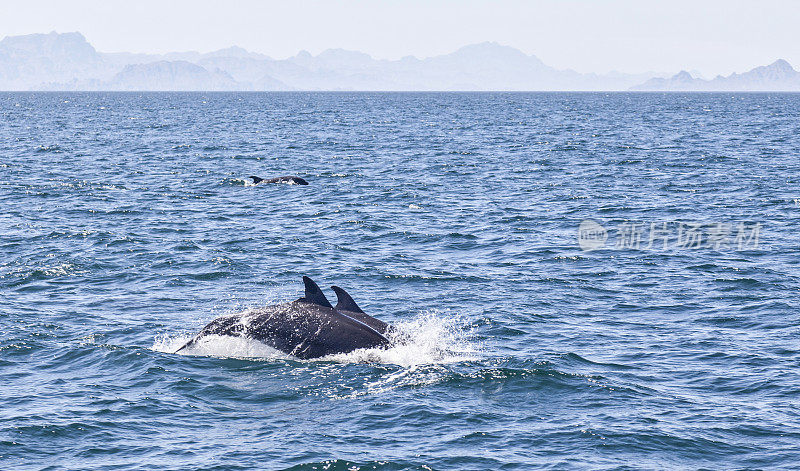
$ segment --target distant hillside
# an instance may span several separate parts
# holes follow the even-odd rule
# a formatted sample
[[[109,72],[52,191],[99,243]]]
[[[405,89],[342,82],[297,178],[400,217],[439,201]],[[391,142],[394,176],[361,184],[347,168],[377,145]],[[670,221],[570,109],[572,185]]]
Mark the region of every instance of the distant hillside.
[[[41,88],[46,82],[67,82],[84,79],[89,77],[103,79],[110,77],[115,72],[79,33],[48,33],[4,38],[0,43],[0,89],[13,90],[24,90]]]
[[[725,77],[719,76],[711,80],[706,80],[693,77],[690,73],[683,71],[670,78],[653,78],[637,86],[631,88],[631,90],[651,91],[800,91],[800,72],[795,71],[791,65],[784,60],[778,60],[769,65],[757,67],[747,72],[740,74],[735,73]]]
[[[784,59],[743,73],[706,80],[683,71],[669,78],[648,74],[588,74],[549,67],[536,57],[510,47],[490,42],[465,46],[449,54],[421,59],[410,56],[397,60],[377,60],[364,53],[331,48],[315,56],[305,51],[287,59],[279,60],[235,46],[208,53],[190,51],[162,54],[100,53],[79,33],[52,33],[7,37],[0,41],[0,90],[50,90],[211,91],[351,90],[380,91],[475,91],[488,90],[533,91],[598,91],[631,90],[662,91],[800,91],[800,74]]]
[[[0,43],[0,90],[309,90],[620,90],[624,90],[655,75],[635,75],[616,73],[606,75],[586,74],[549,67],[536,58],[513,48],[493,43],[469,45],[449,54],[422,59],[409,56],[398,60],[377,60],[364,53],[339,49],[329,49],[315,56],[304,51],[291,58],[278,60],[234,46],[209,53],[190,51],[164,54],[100,53],[79,33],[52,33],[4,38]]]
[[[135,90],[156,91],[166,90],[185,91],[200,90],[209,91],[232,90],[240,89],[241,85],[225,72],[217,70],[211,72],[204,68],[186,61],[159,61],[145,64],[128,65],[100,88],[115,90],[131,91]]]

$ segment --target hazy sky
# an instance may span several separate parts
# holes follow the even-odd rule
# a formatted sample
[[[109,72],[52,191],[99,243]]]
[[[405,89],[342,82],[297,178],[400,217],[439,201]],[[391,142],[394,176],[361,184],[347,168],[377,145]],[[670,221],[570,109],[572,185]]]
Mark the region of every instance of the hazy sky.
[[[305,49],[315,54],[327,48],[337,47],[364,51],[378,58],[396,59],[405,55],[424,57],[450,52],[468,43],[495,41],[537,56],[549,65],[586,72],[604,72],[615,69],[627,72],[697,70],[707,75],[745,70],[783,58],[800,70],[800,0],[674,0],[670,1],[640,0],[379,0],[367,1],[303,0],[267,1],[245,0],[212,1],[208,0],[78,0],[74,1],[36,0],[0,0],[0,36],[36,33],[80,31],[100,51],[164,52],[180,50],[208,51],[234,45],[282,59]]]

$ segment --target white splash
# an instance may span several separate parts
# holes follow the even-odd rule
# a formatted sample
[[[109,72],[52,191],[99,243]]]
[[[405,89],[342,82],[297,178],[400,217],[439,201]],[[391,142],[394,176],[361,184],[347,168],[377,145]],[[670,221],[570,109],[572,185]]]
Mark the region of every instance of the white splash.
[[[387,349],[361,349],[345,354],[330,355],[320,359],[348,363],[380,363],[391,364],[407,367],[421,365],[442,364],[475,360],[481,357],[481,346],[474,340],[471,330],[467,328],[465,320],[457,316],[450,316],[440,311],[427,311],[409,320],[393,323],[394,330],[387,334],[391,346]]]
[[[180,351],[179,355],[200,356],[206,356],[222,358],[239,358],[243,359],[264,358],[272,359],[289,358],[289,356],[259,341],[242,337],[210,335],[199,339],[192,346]],[[152,350],[167,353],[173,353],[194,337],[191,333],[174,336],[162,335],[155,340]]]

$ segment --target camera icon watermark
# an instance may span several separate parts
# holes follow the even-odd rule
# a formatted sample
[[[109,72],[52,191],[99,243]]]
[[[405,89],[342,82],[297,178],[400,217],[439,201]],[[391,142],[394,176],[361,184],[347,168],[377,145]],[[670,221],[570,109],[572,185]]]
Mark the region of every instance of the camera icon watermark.
[[[579,245],[584,251],[588,251],[600,249],[604,247],[608,238],[608,232],[602,225],[593,220],[583,220],[579,226],[578,231],[578,241]]]
[[[719,251],[737,251],[758,249],[762,226],[760,222],[743,222],[736,223],[722,222],[694,222],[674,221],[642,222],[624,221],[609,229],[595,220],[588,219],[581,222],[578,228],[578,243],[582,250],[587,251],[602,249],[662,250],[675,249],[707,249]]]

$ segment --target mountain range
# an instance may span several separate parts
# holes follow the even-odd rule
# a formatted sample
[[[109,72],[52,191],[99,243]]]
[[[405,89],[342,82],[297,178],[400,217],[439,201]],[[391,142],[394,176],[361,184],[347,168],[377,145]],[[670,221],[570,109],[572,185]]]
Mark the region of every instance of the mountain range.
[[[687,71],[671,77],[657,73],[634,74],[615,73],[589,74],[549,67],[536,57],[507,46],[489,42],[465,46],[452,53],[423,59],[410,56],[397,60],[378,60],[364,53],[339,49],[329,49],[315,56],[305,51],[286,59],[276,59],[235,46],[208,53],[190,51],[161,54],[99,53],[80,33],[53,33],[6,37],[0,42],[0,90],[241,91],[336,90],[391,91],[513,90],[526,91],[583,90],[587,91],[656,90],[800,90],[799,74],[784,60],[746,73],[706,80],[692,77]]]
[[[711,80],[696,78],[686,71],[682,71],[670,78],[653,78],[640,85],[632,87],[632,90],[655,91],[800,91],[800,72],[795,71],[787,61],[780,59],[769,65],[757,67],[745,73],[734,73],[728,76],[718,76]]]

